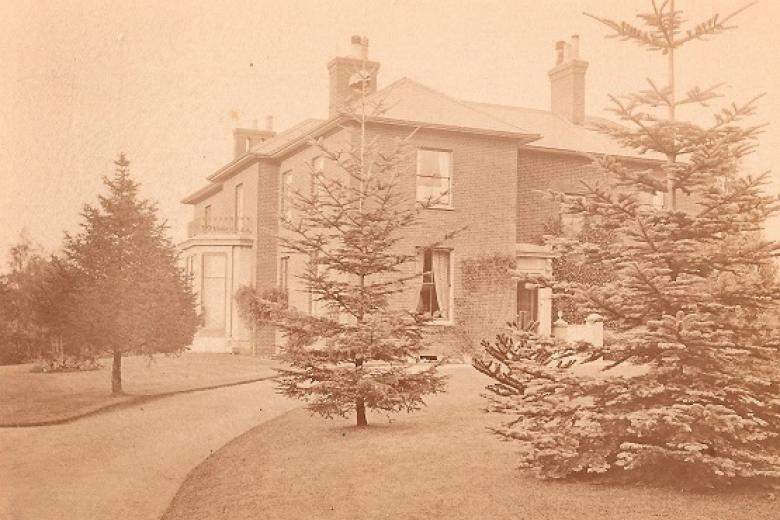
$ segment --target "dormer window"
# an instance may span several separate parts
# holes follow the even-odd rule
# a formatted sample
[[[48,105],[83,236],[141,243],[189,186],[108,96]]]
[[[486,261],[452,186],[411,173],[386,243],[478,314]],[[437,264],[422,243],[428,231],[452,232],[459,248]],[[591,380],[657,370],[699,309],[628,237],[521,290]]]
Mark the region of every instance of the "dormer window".
[[[430,208],[452,208],[452,151],[421,148],[417,150],[417,184],[416,189],[417,201]]]

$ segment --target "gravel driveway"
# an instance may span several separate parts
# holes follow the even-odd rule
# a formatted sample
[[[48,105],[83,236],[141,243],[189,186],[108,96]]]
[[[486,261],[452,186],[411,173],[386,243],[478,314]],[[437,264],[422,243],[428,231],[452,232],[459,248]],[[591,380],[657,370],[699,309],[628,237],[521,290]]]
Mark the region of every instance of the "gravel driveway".
[[[40,520],[69,518],[88,520],[111,519],[158,520],[190,470],[227,442],[254,426],[300,405],[275,394],[272,380],[174,396],[86,418],[65,425],[0,430],[0,518],[7,520]]]

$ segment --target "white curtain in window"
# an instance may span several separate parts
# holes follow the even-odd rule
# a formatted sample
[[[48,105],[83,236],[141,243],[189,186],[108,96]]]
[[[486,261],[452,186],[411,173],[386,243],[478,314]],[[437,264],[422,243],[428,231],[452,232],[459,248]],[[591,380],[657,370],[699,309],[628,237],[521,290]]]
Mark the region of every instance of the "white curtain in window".
[[[432,264],[437,298],[442,318],[449,318],[450,286],[449,288],[450,278],[449,270],[450,268],[450,255],[449,251],[443,251],[433,250]]]

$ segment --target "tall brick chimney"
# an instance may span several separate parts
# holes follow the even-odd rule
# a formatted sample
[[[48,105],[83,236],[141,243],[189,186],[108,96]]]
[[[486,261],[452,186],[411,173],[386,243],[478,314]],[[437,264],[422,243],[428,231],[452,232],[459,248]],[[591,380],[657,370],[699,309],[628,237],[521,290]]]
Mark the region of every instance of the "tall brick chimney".
[[[352,35],[351,40],[351,56],[333,58],[327,65],[330,76],[329,111],[330,118],[338,114],[350,100],[356,99],[360,92],[362,80],[366,82],[367,92],[372,94],[377,88],[377,77],[380,66],[378,62],[368,60],[368,39],[364,36]]]
[[[589,63],[579,58],[579,35],[572,35],[570,42],[560,41],[556,42],[556,65],[548,73],[551,85],[551,111],[576,124],[583,124],[585,117],[585,76]]]

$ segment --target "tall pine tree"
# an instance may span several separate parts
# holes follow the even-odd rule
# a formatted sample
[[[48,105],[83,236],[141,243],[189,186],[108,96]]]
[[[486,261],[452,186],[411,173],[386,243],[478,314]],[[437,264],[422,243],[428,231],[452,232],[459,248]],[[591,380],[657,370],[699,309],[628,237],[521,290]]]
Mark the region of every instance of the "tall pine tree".
[[[284,230],[279,239],[284,250],[305,259],[305,270],[296,276],[305,283],[321,313],[309,314],[270,300],[250,296],[240,302],[245,313],[262,322],[272,323],[282,331],[286,339],[280,358],[292,367],[280,371],[279,388],[284,395],[307,400],[309,410],[327,417],[355,414],[358,427],[367,425],[366,410],[376,410],[384,413],[411,412],[424,405],[423,396],[444,390],[444,377],[437,374],[435,366],[424,369],[406,364],[424,349],[424,325],[421,317],[407,310],[392,308],[392,296],[403,291],[406,282],[419,276],[404,274],[404,266],[415,261],[415,251],[403,247],[404,232],[416,224],[421,207],[403,193],[402,185],[405,172],[413,162],[407,142],[400,140],[385,148],[369,137],[368,120],[383,109],[381,99],[371,98],[365,93],[368,77],[364,66],[354,101],[346,112],[352,119],[344,128],[354,136],[343,149],[332,149],[322,139],[311,144],[325,163],[325,169],[311,165],[311,190],[293,194],[290,213],[282,216]]]
[[[767,219],[779,211],[778,198],[762,191],[768,174],[753,176],[740,172],[744,157],[753,151],[760,128],[744,121],[754,113],[756,100],[725,106],[710,123],[701,126],[679,118],[682,108],[705,107],[719,97],[717,88],[694,88],[679,96],[675,87],[675,54],[682,46],[730,30],[735,13],[722,19],[716,15],[687,30],[673,0],[653,3],[651,12],[638,15],[645,27],[594,17],[619,38],[660,53],[668,61],[668,76],[662,84],[648,80],[648,87],[637,94],[613,98],[613,111],[623,125],[605,125],[600,128],[624,146],[666,157],[658,166],[635,170],[608,156],[597,160],[605,176],[600,182],[583,183],[584,198],[560,197],[570,213],[588,216],[592,222],[615,235],[620,245],[605,249],[582,243],[576,253],[611,268],[616,279],[594,287],[578,287],[577,300],[586,312],[599,312],[614,325],[613,339],[602,348],[541,339],[524,330],[485,345],[489,355],[475,362],[476,368],[494,378],[492,410],[517,416],[496,433],[522,442],[523,464],[548,477],[624,469],[623,476],[695,486],[780,478],[780,340],[763,316],[780,296],[780,286],[770,267],[780,248],[760,236]],[[664,194],[664,208],[655,208],[646,202],[659,192]],[[596,375],[587,375],[589,364],[599,360],[604,369]],[[628,366],[635,368],[633,378],[624,370]]]
[[[122,393],[121,362],[124,353],[146,354],[179,352],[191,343],[198,323],[195,300],[185,273],[178,262],[176,249],[167,235],[167,225],[158,221],[156,203],[139,198],[139,184],[131,179],[127,160],[122,153],[116,162],[116,173],[110,178],[103,178],[109,194],[99,197],[99,206],[84,205],[82,231],[74,236],[66,235],[65,252],[75,283],[72,306],[68,315],[69,342],[97,352],[110,354],[113,358],[112,373],[112,393]]]

